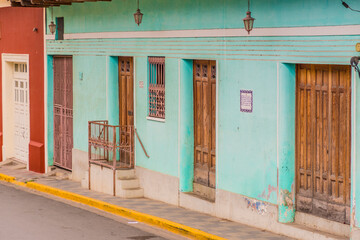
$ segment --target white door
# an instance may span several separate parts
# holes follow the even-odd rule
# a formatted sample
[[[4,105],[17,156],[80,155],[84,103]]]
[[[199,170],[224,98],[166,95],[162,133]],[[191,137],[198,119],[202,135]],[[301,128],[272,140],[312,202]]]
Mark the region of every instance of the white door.
[[[13,81],[14,87],[14,150],[14,154],[16,159],[25,163],[28,163],[29,153],[29,142],[30,138],[29,133],[29,85],[28,80],[27,67],[26,63],[14,63]]]

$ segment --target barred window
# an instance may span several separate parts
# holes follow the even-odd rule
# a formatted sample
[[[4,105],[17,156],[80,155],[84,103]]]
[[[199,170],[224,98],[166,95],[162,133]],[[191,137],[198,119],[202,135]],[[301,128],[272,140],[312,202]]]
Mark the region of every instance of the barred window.
[[[149,89],[148,87],[149,93],[149,117],[153,117],[158,118],[165,119],[165,57],[148,57],[149,65]]]

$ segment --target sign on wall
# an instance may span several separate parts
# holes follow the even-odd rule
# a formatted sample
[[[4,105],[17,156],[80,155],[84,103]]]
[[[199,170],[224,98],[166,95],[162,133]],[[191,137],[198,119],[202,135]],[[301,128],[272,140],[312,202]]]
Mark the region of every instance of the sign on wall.
[[[144,82],[143,81],[139,81],[139,88],[143,88],[144,86]]]
[[[246,112],[251,113],[253,110],[253,91],[251,90],[240,90],[240,111],[242,112]]]

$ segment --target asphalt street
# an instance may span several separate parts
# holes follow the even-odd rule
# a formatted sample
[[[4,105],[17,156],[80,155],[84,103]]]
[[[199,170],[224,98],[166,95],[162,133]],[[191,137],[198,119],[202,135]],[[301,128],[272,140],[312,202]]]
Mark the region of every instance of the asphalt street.
[[[90,240],[117,240],[122,239],[145,240],[149,239],[153,240],[168,239],[185,239],[169,233],[166,233],[162,230],[150,227],[134,221],[123,218],[116,219],[112,219],[84,209],[73,206],[26,191],[23,191],[7,185],[0,184],[0,240],[66,240],[70,239],[79,240],[83,239]]]

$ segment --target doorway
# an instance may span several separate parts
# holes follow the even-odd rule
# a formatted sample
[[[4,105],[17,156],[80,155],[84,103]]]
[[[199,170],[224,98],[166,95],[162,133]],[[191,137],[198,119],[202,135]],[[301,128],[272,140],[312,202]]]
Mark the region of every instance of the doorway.
[[[204,60],[193,60],[193,76],[194,112],[194,177],[193,188],[195,193],[212,200],[215,200],[216,175],[216,61]]]
[[[351,125],[351,81],[350,66],[322,65],[297,65],[296,74],[296,193],[296,210],[346,224],[350,224],[350,197],[351,181],[350,177]]]
[[[9,159],[13,159],[26,164],[28,170],[29,164],[29,153],[30,131],[30,116],[29,75],[29,56],[26,54],[4,54],[2,56],[2,92],[3,136],[2,157],[4,160]]]
[[[54,127],[54,165],[70,170],[72,169],[72,159],[73,137],[73,65],[71,56],[66,56],[62,57],[54,57]]]
[[[133,57],[119,57],[119,113],[120,135],[120,145],[125,147],[120,150],[120,164],[123,166],[127,166],[134,167],[134,160],[133,162],[134,154],[134,100],[133,67]]]

